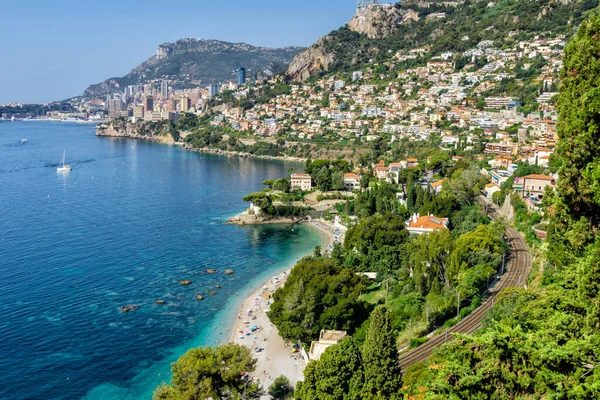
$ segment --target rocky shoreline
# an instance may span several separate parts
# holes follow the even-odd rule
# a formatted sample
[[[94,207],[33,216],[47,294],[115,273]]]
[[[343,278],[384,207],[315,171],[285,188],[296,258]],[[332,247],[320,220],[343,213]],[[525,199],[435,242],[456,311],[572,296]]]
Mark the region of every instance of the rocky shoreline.
[[[288,218],[268,217],[261,213],[254,210],[251,205],[249,209],[229,219],[225,224],[232,225],[239,225],[243,226],[248,225],[279,224],[294,224],[301,223],[303,219]]]
[[[134,139],[139,140],[147,140],[162,144],[168,144],[181,146],[184,149],[195,152],[232,157],[259,159],[283,161],[306,162],[307,158],[284,156],[278,156],[256,155],[251,153],[243,152],[230,151],[207,147],[201,148],[195,147],[180,141],[174,141],[169,135],[159,136],[154,136],[142,135],[132,132],[123,133],[115,129],[112,125],[108,127],[104,126],[103,128],[97,127],[96,136]]]

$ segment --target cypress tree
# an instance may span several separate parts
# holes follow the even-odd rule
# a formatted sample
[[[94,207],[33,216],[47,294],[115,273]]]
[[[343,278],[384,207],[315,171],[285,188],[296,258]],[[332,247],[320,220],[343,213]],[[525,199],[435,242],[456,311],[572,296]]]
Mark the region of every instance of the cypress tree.
[[[558,196],[560,204],[556,208],[562,214],[563,224],[568,218],[569,213],[571,221],[578,221],[583,218],[596,230],[600,225],[600,52],[600,17],[595,16],[581,25],[576,35],[565,48],[564,67],[561,73],[562,86],[558,104],[559,120],[557,127],[558,141],[557,154],[563,162],[558,183]]]
[[[379,398],[392,399],[398,397],[398,393],[402,387],[402,376],[398,360],[398,350],[396,344],[397,335],[392,326],[388,311],[386,306],[380,306],[375,309],[371,315],[370,326],[368,330],[362,352],[365,383],[363,389],[364,398]]]

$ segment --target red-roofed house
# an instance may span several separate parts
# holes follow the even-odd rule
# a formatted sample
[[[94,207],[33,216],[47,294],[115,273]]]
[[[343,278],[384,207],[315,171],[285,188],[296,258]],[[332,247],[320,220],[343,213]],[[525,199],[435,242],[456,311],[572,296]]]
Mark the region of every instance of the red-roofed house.
[[[414,214],[410,220],[406,222],[408,231],[412,233],[420,235],[425,233],[429,233],[443,229],[447,229],[449,220],[445,218],[440,218],[433,216],[428,215],[426,216],[419,216],[418,214]]]

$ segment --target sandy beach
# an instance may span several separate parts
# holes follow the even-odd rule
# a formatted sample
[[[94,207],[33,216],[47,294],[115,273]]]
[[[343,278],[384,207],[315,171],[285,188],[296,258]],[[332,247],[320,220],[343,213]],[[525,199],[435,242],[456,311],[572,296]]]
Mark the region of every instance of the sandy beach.
[[[266,314],[272,303],[272,297],[274,292],[285,284],[291,270],[291,265],[289,269],[274,276],[266,282],[257,290],[252,293],[243,303],[232,324],[230,342],[246,346],[252,350],[253,357],[257,358],[257,364],[254,377],[260,380],[265,391],[277,377],[284,375],[289,378],[293,385],[303,379],[303,374],[306,364],[300,353],[293,349],[293,343],[286,343],[279,335],[277,329],[270,321]],[[320,220],[316,220],[309,223],[323,235],[324,246],[329,248],[337,241],[343,241],[343,234],[335,229],[332,225]]]

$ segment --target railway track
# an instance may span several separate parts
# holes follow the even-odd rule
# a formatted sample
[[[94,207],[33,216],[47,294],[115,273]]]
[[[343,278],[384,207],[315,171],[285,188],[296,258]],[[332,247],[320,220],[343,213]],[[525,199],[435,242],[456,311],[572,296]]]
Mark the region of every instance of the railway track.
[[[481,327],[482,320],[488,311],[493,305],[498,294],[506,289],[516,287],[524,287],[532,264],[530,255],[526,243],[516,229],[510,226],[505,230],[511,249],[504,273],[490,290],[490,294],[484,303],[476,309],[468,316],[443,333],[432,336],[428,341],[416,348],[400,355],[399,359],[402,370],[416,363],[426,361],[432,354],[435,349],[453,340],[452,333],[471,334]],[[500,217],[496,207],[480,197],[480,202],[485,205],[489,216],[493,219]]]

